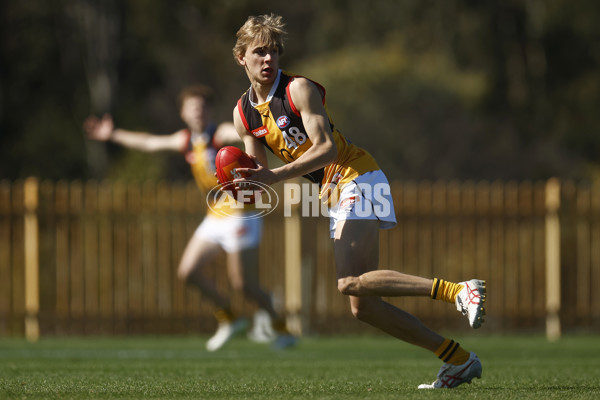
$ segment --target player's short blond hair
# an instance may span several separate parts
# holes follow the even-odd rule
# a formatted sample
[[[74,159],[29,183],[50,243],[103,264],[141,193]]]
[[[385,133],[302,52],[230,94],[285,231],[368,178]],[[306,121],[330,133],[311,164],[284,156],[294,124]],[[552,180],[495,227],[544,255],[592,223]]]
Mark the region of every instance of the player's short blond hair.
[[[281,16],[272,13],[258,16],[250,16],[236,34],[237,40],[233,50],[233,55],[237,62],[239,56],[243,55],[249,46],[255,44],[270,48],[277,48],[280,55],[284,53],[284,39],[288,32],[284,29],[285,25]]]
[[[180,111],[186,99],[194,97],[198,97],[203,98],[208,106],[212,106],[214,101],[214,91],[211,87],[202,84],[198,84],[189,86],[183,88],[180,92],[177,99],[177,104]]]

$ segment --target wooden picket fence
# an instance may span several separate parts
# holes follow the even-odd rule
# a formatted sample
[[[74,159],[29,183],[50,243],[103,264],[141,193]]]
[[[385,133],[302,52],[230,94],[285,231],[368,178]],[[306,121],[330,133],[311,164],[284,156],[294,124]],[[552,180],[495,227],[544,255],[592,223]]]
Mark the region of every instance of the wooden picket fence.
[[[39,335],[90,334],[157,334],[210,333],[215,327],[211,306],[200,294],[177,279],[176,270],[182,251],[206,211],[204,197],[192,183],[146,183],[41,181],[32,178],[24,181],[0,181],[0,336],[24,335],[34,341]],[[398,227],[380,233],[380,268],[393,269],[412,274],[458,281],[476,277],[488,280],[487,320],[482,332],[547,331],[550,337],[557,337],[562,330],[600,330],[600,291],[595,290],[600,282],[600,184],[550,181],[535,182],[392,182]],[[326,333],[377,332],[352,318],[347,299],[338,292],[327,218],[319,217],[284,216],[279,209],[264,218],[263,240],[260,249],[260,280],[273,294],[277,306],[288,311],[292,328],[305,334]],[[434,328],[463,330],[466,324],[453,305],[423,298],[395,298],[386,300],[410,312]],[[229,290],[223,256],[208,272],[222,290]],[[256,305],[246,303],[240,294],[233,293],[233,308],[251,317]]]

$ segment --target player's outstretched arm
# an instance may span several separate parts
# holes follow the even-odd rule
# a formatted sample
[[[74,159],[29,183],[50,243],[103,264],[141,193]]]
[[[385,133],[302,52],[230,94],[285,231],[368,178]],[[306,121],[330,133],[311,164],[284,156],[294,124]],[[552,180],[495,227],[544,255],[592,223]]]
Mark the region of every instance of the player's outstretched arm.
[[[169,135],[158,135],[146,132],[139,132],[122,129],[119,128],[115,129],[113,120],[111,114],[105,114],[101,119],[91,115],[85,120],[83,126],[88,138],[94,140],[114,142],[128,148],[146,152],[167,151],[180,151],[186,146],[187,136],[184,131],[178,131]]]

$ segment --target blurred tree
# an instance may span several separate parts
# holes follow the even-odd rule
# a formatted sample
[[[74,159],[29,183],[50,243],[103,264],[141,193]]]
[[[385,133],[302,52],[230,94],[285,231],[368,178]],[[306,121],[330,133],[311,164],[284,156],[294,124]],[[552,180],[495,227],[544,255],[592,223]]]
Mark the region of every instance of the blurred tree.
[[[86,171],[85,157],[80,156],[84,151],[80,133],[73,117],[77,105],[69,101],[75,96],[85,96],[86,92],[77,83],[83,79],[83,71],[75,53],[61,53],[58,39],[64,18],[62,10],[57,9],[56,3],[38,0],[28,2],[8,1],[0,4],[0,52],[2,72],[0,76],[3,102],[0,124],[0,175],[9,179],[33,175],[56,178],[80,175]]]
[[[236,31],[248,16],[272,11],[283,15],[288,24],[290,40],[282,64],[287,69],[309,76],[327,86],[329,105],[336,123],[347,136],[372,151],[391,178],[420,179],[534,179],[552,176],[590,178],[600,174],[600,135],[596,134],[600,118],[595,111],[600,102],[600,51],[596,45],[600,30],[595,20],[600,10],[598,1],[584,0],[574,3],[563,0],[535,1],[411,0],[397,1],[303,0],[284,4],[274,0],[226,0],[217,3],[200,0],[131,0],[121,1],[69,0],[20,2],[13,0],[0,3],[0,177],[13,179],[30,175],[53,179],[99,177],[138,179],[188,179],[189,175],[179,158],[147,158],[113,147],[87,143],[82,136],[81,123],[88,114],[112,111],[119,126],[169,133],[181,127],[174,98],[182,86],[197,82],[209,83],[218,89],[217,119],[229,119],[235,101],[247,85],[243,70],[236,66],[231,55]]]
[[[99,114],[111,109],[114,100],[118,95],[118,74],[117,67],[121,56],[120,52],[119,37],[121,21],[121,11],[118,7],[119,1],[109,1],[97,2],[89,0],[82,1],[63,1],[63,8],[70,21],[71,29],[78,33],[80,50],[82,55],[82,67],[84,68],[89,95],[90,110],[95,114]],[[92,176],[100,177],[107,166],[107,158],[104,146],[92,141],[86,141],[86,153]],[[66,31],[57,42],[62,55],[66,53],[75,41],[69,39],[69,35],[73,33]]]

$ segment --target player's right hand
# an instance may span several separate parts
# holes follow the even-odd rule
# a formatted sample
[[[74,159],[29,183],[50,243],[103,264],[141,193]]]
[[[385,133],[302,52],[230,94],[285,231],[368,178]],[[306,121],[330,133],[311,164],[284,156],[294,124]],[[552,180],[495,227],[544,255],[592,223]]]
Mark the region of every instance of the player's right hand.
[[[102,118],[100,119],[94,116],[89,116],[84,122],[83,127],[89,139],[102,141],[106,141],[110,140],[114,130],[114,125],[112,117],[110,114],[104,114]]]

